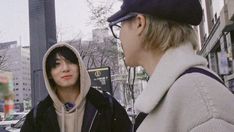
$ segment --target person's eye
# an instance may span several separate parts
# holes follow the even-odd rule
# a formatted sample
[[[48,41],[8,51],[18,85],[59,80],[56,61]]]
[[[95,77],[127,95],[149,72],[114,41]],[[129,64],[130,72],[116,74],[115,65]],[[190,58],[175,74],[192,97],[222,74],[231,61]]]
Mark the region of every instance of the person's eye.
[[[72,64],[73,63],[69,60],[66,60],[67,65],[68,64]]]
[[[55,65],[56,67],[60,65],[60,62],[56,62]]]

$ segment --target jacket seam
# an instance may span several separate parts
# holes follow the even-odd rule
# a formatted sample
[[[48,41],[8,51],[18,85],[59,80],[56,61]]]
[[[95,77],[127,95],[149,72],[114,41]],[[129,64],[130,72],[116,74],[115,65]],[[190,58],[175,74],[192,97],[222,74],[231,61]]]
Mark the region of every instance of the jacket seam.
[[[195,125],[188,130],[190,131],[196,127],[197,127],[206,122],[212,119],[219,119],[217,115],[218,115],[218,113],[216,109],[215,108],[214,102],[213,101],[211,97],[209,96],[207,88],[204,86],[204,82],[199,78],[198,80],[197,78],[195,82],[194,80],[194,85],[197,90],[198,94],[201,96],[201,100],[203,101],[205,106],[207,110],[208,115],[207,119],[201,122],[196,125]],[[195,72],[194,74],[196,74]],[[221,120],[223,120],[222,118]]]
[[[189,132],[198,127],[212,119],[214,118],[211,117],[206,120],[200,123],[189,129]]]
[[[213,119],[221,120],[228,123],[229,124],[234,125],[232,123],[225,120],[221,118],[211,117],[206,120],[193,127],[189,129],[189,132],[190,132],[194,129],[202,125],[203,124],[208,122],[209,121]]]
[[[207,105],[208,111],[212,117],[217,117],[218,113],[216,109],[215,110],[215,105],[213,100],[211,96],[210,97],[208,91],[207,87],[204,86],[204,82],[199,78],[198,80],[200,81],[196,81],[196,85],[198,86],[197,88],[201,93],[201,95],[206,103],[205,104]],[[203,76],[205,76],[204,74]]]
[[[211,112],[209,105],[209,103],[204,95],[203,96],[204,93],[201,86],[202,85],[200,81],[200,84],[198,84],[200,80],[198,81],[194,81],[194,83],[193,84],[197,92],[197,94],[201,97],[201,101],[205,104],[203,104],[207,110],[207,112],[209,115],[210,117],[212,115]]]
[[[203,100],[205,107],[206,105],[207,111],[211,117],[217,117],[218,113],[216,109],[215,110],[215,105],[212,98],[210,97],[207,89],[204,85],[203,79],[202,81],[201,79],[197,77],[199,79],[195,79],[194,83],[193,83],[195,88],[196,88],[198,93],[201,97],[202,101]],[[191,73],[194,74],[199,74],[201,73]],[[202,73],[201,76],[205,76],[206,75],[202,75]],[[209,77],[204,77],[207,78]],[[187,75],[189,75],[188,73]]]

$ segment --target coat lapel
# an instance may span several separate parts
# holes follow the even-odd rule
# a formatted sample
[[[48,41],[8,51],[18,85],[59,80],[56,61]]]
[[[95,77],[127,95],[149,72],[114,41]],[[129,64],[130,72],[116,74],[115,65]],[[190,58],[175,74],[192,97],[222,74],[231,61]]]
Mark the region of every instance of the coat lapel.
[[[60,132],[59,125],[57,120],[57,116],[55,111],[54,108],[55,107],[49,107],[47,111],[47,116],[48,114],[47,119],[48,117],[47,122],[49,125],[47,126],[51,127],[52,131],[53,132]]]
[[[84,116],[86,118],[83,118],[82,131],[83,132],[90,132],[91,130],[91,126],[92,128],[95,127],[91,125],[93,125],[93,122],[96,117],[97,112],[98,112],[94,105],[93,105],[88,101],[87,100],[86,104]]]

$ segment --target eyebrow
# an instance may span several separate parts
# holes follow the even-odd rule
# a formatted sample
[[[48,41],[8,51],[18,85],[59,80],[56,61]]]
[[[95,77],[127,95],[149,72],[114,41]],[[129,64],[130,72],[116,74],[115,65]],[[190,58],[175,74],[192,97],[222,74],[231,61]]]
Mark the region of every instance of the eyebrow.
[[[57,58],[56,56],[55,61],[57,61],[61,60],[61,58]]]

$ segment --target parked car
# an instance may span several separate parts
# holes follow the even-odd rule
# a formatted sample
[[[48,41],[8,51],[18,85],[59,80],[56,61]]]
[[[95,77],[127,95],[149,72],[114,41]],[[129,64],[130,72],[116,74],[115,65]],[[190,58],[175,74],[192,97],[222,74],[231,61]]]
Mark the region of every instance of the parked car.
[[[11,124],[11,126],[5,128],[7,131],[12,132],[20,132],[20,130],[26,118],[26,114],[24,117],[19,120],[16,124]]]
[[[3,129],[5,128],[0,127],[0,132],[8,132],[10,131]]]
[[[0,120],[1,122],[4,118],[2,117],[4,117],[4,113],[2,112],[0,112]]]
[[[24,117],[27,113],[23,112],[24,113],[20,112],[22,113],[16,112],[18,113],[13,113],[11,114],[2,121],[0,121],[0,126],[1,128],[5,128],[11,126],[11,124],[16,124],[20,119]]]

